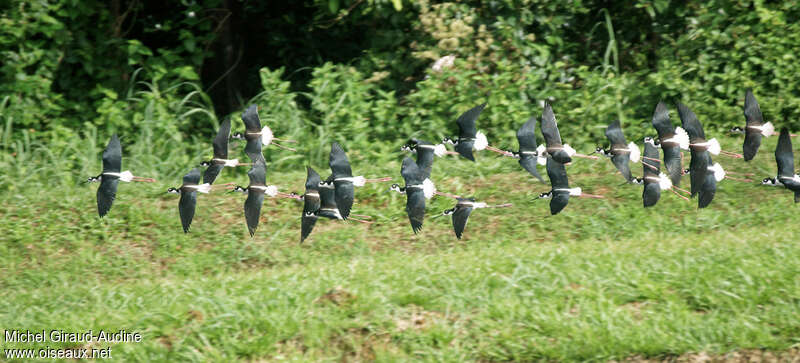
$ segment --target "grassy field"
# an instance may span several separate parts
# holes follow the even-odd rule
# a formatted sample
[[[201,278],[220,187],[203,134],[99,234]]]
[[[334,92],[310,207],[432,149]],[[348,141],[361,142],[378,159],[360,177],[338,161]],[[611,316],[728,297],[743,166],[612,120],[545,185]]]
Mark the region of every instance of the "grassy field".
[[[624,185],[609,160],[577,160],[567,168],[572,185],[607,198],[602,200],[573,198],[563,213],[550,218],[547,201],[531,199],[550,188],[526,175],[515,161],[481,153],[476,164],[461,159],[437,160],[433,175],[439,189],[493,203],[512,202],[513,208],[475,211],[460,242],[453,234],[449,218],[429,218],[454,204],[441,196],[430,202],[422,234],[414,236],[404,213],[404,196],[386,192],[390,183],[357,189],[354,212],[373,216],[374,224],[320,220],[306,244],[298,244],[301,204],[290,200],[267,200],[255,238],[249,238],[244,222],[241,194],[214,193],[200,196],[191,233],[182,233],[177,210],[178,197],[164,193],[167,187],[181,184],[179,177],[145,185],[121,184],[114,207],[105,219],[97,218],[94,197],[97,184],[40,191],[20,187],[7,190],[0,205],[0,288],[0,324],[4,329],[123,330],[142,333],[143,342],[111,344],[113,358],[144,361],[315,360],[415,360],[438,361],[491,360],[604,360],[636,357],[662,359],[699,351],[709,355],[765,350],[780,354],[800,345],[800,225],[790,191],[724,180],[710,208],[702,210],[666,191],[655,208],[642,209],[641,186]],[[775,175],[774,138],[767,139],[752,164],[722,156],[714,158],[731,171],[755,172],[754,180]],[[352,158],[354,174],[399,177],[399,155],[396,161],[381,167]],[[299,164],[296,172],[268,174],[268,179],[285,191],[301,192],[305,173]],[[80,343],[4,344],[3,348],[74,347]],[[218,181],[247,183],[244,171],[225,170]],[[740,140],[725,137],[723,145],[732,151]],[[641,166],[631,165],[635,175],[641,175]],[[323,178],[329,172],[319,165]]]

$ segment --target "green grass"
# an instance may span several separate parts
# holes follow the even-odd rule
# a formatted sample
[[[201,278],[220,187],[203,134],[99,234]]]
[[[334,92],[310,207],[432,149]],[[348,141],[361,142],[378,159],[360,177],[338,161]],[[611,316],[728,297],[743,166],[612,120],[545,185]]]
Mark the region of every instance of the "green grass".
[[[163,193],[167,187],[180,184],[179,171],[154,184],[121,184],[114,207],[105,219],[97,218],[94,197],[96,187],[59,183],[56,190],[40,192],[21,184],[4,190],[0,207],[0,325],[5,329],[124,330],[143,333],[143,342],[112,344],[113,358],[138,361],[321,360],[415,360],[441,361],[488,360],[607,360],[636,356],[659,358],[703,351],[714,354],[755,349],[784,352],[800,344],[800,255],[796,240],[800,230],[791,193],[782,189],[722,181],[712,205],[703,211],[666,191],[655,208],[641,208],[641,186],[624,185],[608,159],[595,162],[578,159],[568,167],[571,183],[591,193],[605,194],[606,200],[574,199],[560,215],[548,217],[548,201],[531,199],[550,188],[525,175],[515,161],[480,152],[477,164],[452,158],[435,162],[433,178],[439,189],[492,203],[513,202],[514,208],[475,210],[462,240],[455,240],[448,218],[429,218],[454,204],[440,196],[430,202],[423,232],[415,237],[404,213],[404,196],[386,193],[387,183],[357,189],[354,213],[373,215],[374,225],[321,220],[305,245],[298,244],[300,204],[289,200],[267,200],[256,237],[248,237],[242,212],[243,195],[219,193],[200,196],[191,234],[181,233],[176,196]],[[772,155],[777,138],[768,138],[753,164],[720,156],[714,158],[729,170],[755,173],[757,181],[776,172]],[[399,176],[399,157],[386,165],[372,165],[351,151],[354,172],[370,177]],[[269,173],[268,178],[282,190],[302,192],[304,174],[299,171]],[[225,170],[219,180],[247,184],[244,170]],[[727,137],[722,144],[732,151],[740,140]],[[3,347],[39,347],[44,345],[10,344],[3,341]],[[641,167],[632,166],[635,175],[641,175]],[[52,347],[71,345],[47,342]]]

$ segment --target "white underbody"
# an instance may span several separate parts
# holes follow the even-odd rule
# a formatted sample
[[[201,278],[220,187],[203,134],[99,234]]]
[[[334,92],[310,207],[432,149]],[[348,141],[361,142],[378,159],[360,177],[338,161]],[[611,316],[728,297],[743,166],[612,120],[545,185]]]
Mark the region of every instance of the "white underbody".
[[[644,179],[646,179],[651,182],[656,182],[658,183],[661,190],[666,190],[671,188],[672,187],[672,183],[670,179],[667,175],[663,173],[659,173],[659,177],[653,177],[649,176]]]
[[[576,187],[572,188],[558,188],[553,190],[556,191],[567,191],[572,196],[578,196],[582,195],[582,189],[579,187]]]
[[[130,171],[127,170],[120,173],[116,173],[112,172],[103,173],[103,175],[115,176],[119,178],[119,180],[126,182],[130,182],[133,180],[134,176]]]
[[[275,197],[277,195],[278,191],[276,186],[272,185],[269,185],[265,186],[249,186],[249,188],[260,190],[264,190],[265,194],[271,197]]]
[[[482,132],[478,131],[476,134],[476,137],[473,144],[473,148],[478,151],[483,150],[488,146],[488,141],[486,137]]]
[[[211,184],[207,183],[202,183],[204,184],[194,185],[187,185],[184,187],[191,189],[193,189],[198,192],[203,193],[209,193],[211,189]]]
[[[341,220],[343,219],[338,209],[334,208],[321,208],[320,211],[329,211],[333,213],[336,217],[336,218]]]
[[[796,174],[791,177],[782,176],[778,176],[776,179],[776,181],[780,182],[781,184],[785,183],[782,181],[786,180],[790,180],[793,181],[797,183],[800,183],[800,176],[799,176]]]
[[[746,126],[746,128],[759,130],[762,135],[766,137],[767,137],[771,136],[775,134],[774,125],[770,122],[768,122],[761,125]]]
[[[470,207],[474,209],[483,208],[489,207],[488,206],[486,203],[482,202],[477,202],[463,201],[465,202],[461,202],[460,204],[466,207]]]
[[[712,166],[708,167],[708,170],[714,173],[715,180],[719,182],[723,180],[726,174],[724,170],[720,164],[715,162]]]
[[[212,159],[212,161],[217,162],[222,162],[224,167],[235,167],[239,165],[239,163],[238,159],[220,159],[214,158],[216,159]]]
[[[689,148],[689,139],[688,135],[685,130],[681,127],[676,127],[674,136],[668,139],[660,141],[663,143],[677,143],[681,149],[688,150]]]
[[[339,181],[348,181],[352,182],[354,186],[360,187],[365,185],[366,181],[366,179],[362,176],[355,176],[353,177],[349,177],[337,178],[334,180]]]

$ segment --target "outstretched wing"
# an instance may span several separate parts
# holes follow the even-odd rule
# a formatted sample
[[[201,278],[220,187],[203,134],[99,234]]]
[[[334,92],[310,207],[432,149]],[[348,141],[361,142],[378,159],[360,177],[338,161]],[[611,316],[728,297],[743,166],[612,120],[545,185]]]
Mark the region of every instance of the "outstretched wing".
[[[184,232],[188,233],[191,224],[195,213],[196,203],[196,191],[182,191],[179,203],[179,212],[182,225]]]
[[[710,204],[714,197],[716,191],[717,183],[714,173],[706,173],[705,180],[702,185],[698,194],[698,208],[704,208]],[[711,161],[709,156],[708,162],[710,165]]]
[[[519,145],[519,151],[535,151],[537,147],[535,132],[536,128],[536,123],[537,121],[535,117],[530,117],[518,130],[516,135]]]
[[[656,130],[660,139],[664,140],[672,137],[675,133],[675,128],[671,121],[669,116],[669,112],[665,103],[660,101],[657,105],[653,115],[652,121],[652,125]]]
[[[746,119],[746,126],[759,126],[763,124],[763,116],[758,103],[751,89],[747,89],[745,97],[744,110],[744,115]]]
[[[778,177],[793,177],[794,173],[794,166],[792,145],[789,132],[787,128],[783,127],[780,132],[777,146],[774,154],[778,169]]]
[[[248,196],[244,204],[244,212],[249,233],[253,237],[259,222],[261,208],[264,200],[264,191],[251,188],[248,188]]]
[[[520,165],[533,176],[539,180],[539,181],[544,182],[544,181],[537,169],[537,158],[529,155],[525,155],[520,157],[519,162]]]
[[[421,171],[418,165],[409,157],[405,157],[402,163],[401,170],[401,174],[405,182],[405,186],[414,185],[418,185],[422,183],[424,179],[422,175]]]
[[[664,155],[664,165],[673,185],[678,186],[680,185],[681,178],[683,174],[683,166],[682,164],[680,147],[676,144],[672,145],[661,144]]]
[[[611,157],[611,161],[627,181],[631,181],[632,177],[630,168],[629,164],[630,158],[628,153],[624,153],[622,154],[614,155]]]
[[[348,159],[343,149],[336,141],[331,144],[331,149],[329,157],[329,166],[332,171],[334,178],[352,177],[352,173],[350,164]]]
[[[546,163],[546,168],[548,176],[549,177],[552,189],[564,189],[569,188],[568,177],[564,165],[560,163],[552,158],[548,157]]]
[[[194,168],[183,177],[183,184],[186,185],[195,185],[200,184],[201,175],[199,170],[198,168]]]
[[[119,181],[118,177],[113,176],[103,175],[101,178],[101,182],[97,192],[97,201],[98,213],[101,218],[105,216],[111,208],[114,201]]]
[[[113,134],[106,148],[103,153],[102,157],[103,163],[103,173],[117,173],[121,172],[121,160],[122,156],[121,151],[121,145],[119,140],[116,134]]]
[[[477,133],[477,129],[475,125],[476,121],[480,114],[482,110],[486,107],[487,103],[484,103],[471,109],[460,115],[456,122],[459,128],[459,139],[474,139]]]
[[[474,142],[471,140],[460,140],[458,144],[455,145],[455,151],[459,153],[463,157],[471,161],[475,161],[473,154],[473,148]]]
[[[338,209],[343,219],[348,219],[352,206],[354,202],[354,186],[352,182],[348,181],[334,181],[335,189],[335,201]]]
[[[304,214],[301,219],[301,238],[300,242],[303,243],[305,239],[309,236],[313,229],[318,218],[316,215],[307,216]]]
[[[253,104],[248,107],[242,114],[242,119],[246,129],[249,132],[260,133],[262,129],[258,113],[257,105]]]
[[[693,198],[701,189],[706,180],[706,176],[708,173],[708,167],[710,160],[710,156],[708,151],[691,151],[690,171],[691,193]]]
[[[690,110],[687,106],[679,102],[678,101],[677,105],[679,116],[682,122],[682,126],[689,136],[690,140],[701,139],[705,140],[704,132],[702,126],[694,112]]]
[[[216,136],[212,143],[214,152],[214,158],[221,159],[228,159],[228,144],[230,133],[231,127],[231,123],[229,119],[225,119],[220,125],[220,127]]]
[[[541,131],[546,143],[546,145],[548,148],[556,146],[561,146],[562,142],[560,134],[557,125],[555,117],[553,112],[552,107],[549,103],[545,103],[544,109],[542,115],[542,120]]]
[[[555,215],[559,213],[567,206],[570,196],[569,192],[563,191],[553,191],[551,197],[550,203],[550,207],[551,215]]]
[[[266,185],[266,165],[263,161],[258,161],[253,163],[253,165],[247,174],[248,174],[250,185],[262,186]]]
[[[759,148],[761,143],[762,135],[760,131],[756,130],[752,133],[749,129],[745,129],[745,137],[743,145],[743,157],[745,161],[749,161],[753,159],[757,152]]]
[[[653,206],[659,201],[661,193],[659,183],[655,182],[649,182],[645,181],[642,197],[643,201],[643,205],[645,208]]]
[[[213,163],[207,167],[203,174],[203,183],[213,184],[213,183],[221,171],[225,166],[221,164],[215,164]]]
[[[407,199],[406,210],[412,229],[416,235],[421,230],[425,213],[425,203],[426,205],[425,196],[423,190],[419,188],[408,188],[406,192]]]
[[[625,148],[627,144],[622,130],[620,124],[620,120],[616,120],[609,124],[605,131],[605,135],[608,139],[613,148],[618,147]]]
[[[460,239],[466,226],[471,213],[473,209],[472,207],[461,206],[457,206],[456,210],[452,215],[452,221],[455,234],[458,239]]]
[[[434,146],[433,144],[425,141],[419,140],[415,140],[416,144],[416,151],[417,155],[416,162],[422,173],[423,179],[430,177],[432,169],[432,165],[435,159]]]
[[[245,152],[250,159],[254,163],[260,161],[265,163],[265,160],[262,151],[262,142],[260,137],[256,138],[248,138],[246,141]]]
[[[319,183],[321,182],[321,178],[319,174],[315,170],[309,166],[307,166],[307,177],[305,185],[306,191],[307,192],[310,190],[316,191],[319,187]]]

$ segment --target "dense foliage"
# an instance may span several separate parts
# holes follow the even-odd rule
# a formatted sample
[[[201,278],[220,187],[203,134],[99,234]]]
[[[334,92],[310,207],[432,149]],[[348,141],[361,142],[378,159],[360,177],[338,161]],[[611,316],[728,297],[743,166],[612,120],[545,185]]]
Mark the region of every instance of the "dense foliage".
[[[598,1],[493,0],[489,1],[323,0],[264,5],[253,2],[212,0],[172,3],[138,0],[89,1],[43,0],[6,2],[0,5],[0,96],[4,163],[17,162],[21,140],[46,143],[53,154],[65,153],[71,140],[105,140],[110,133],[120,133],[128,146],[151,134],[174,142],[168,151],[151,149],[160,160],[182,147],[185,162],[191,163],[189,156],[203,153],[220,117],[239,118],[239,110],[253,101],[262,106],[262,116],[283,136],[301,141],[299,156],[281,152],[270,156],[277,166],[295,164],[304,158],[320,164],[326,143],[337,138],[364,157],[379,158],[411,135],[434,139],[456,132],[452,119],[477,102],[490,102],[478,124],[498,147],[514,147],[513,130],[530,115],[539,115],[543,100],[553,102],[564,136],[575,146],[602,141],[602,127],[618,117],[632,139],[651,133],[648,123],[656,101],[680,99],[694,109],[712,133],[743,122],[741,107],[745,88],[753,87],[766,117],[777,125],[792,124],[800,115],[800,92],[795,75],[800,73],[795,50],[800,41],[800,5],[790,2],[709,1],[702,4],[663,0],[630,3]],[[445,55],[455,55],[454,65],[436,72],[430,65]]]

